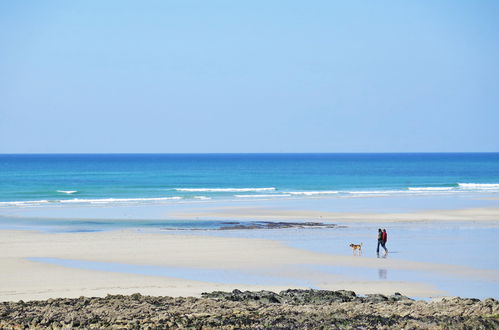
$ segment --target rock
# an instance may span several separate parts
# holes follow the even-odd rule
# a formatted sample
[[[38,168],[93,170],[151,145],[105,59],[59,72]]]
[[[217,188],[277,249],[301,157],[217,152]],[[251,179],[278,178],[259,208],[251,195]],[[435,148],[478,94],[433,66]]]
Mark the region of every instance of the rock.
[[[367,294],[365,300],[367,302],[371,302],[376,303],[388,301],[388,298],[385,296],[381,294]]]
[[[397,292],[392,295],[388,297],[388,300],[393,301],[405,301],[407,302],[414,301],[414,300],[406,296],[404,296]]]
[[[135,293],[131,295],[130,298],[137,301],[138,299],[139,301],[141,297],[142,297],[140,293]]]
[[[281,291],[279,295],[282,297],[282,300],[288,303],[301,304],[321,304],[333,302],[345,302],[354,300],[357,297],[353,291],[347,291],[343,290],[339,291],[315,290],[297,290],[289,289],[284,291]]]
[[[210,293],[202,293],[202,297],[208,298],[225,300],[232,301],[245,301],[243,302],[255,301],[263,303],[281,303],[280,296],[275,293],[268,291],[263,291],[253,292],[247,291],[243,292],[236,289],[229,293],[225,292],[217,291]]]
[[[278,329],[298,328],[313,329],[317,328],[386,329],[431,329],[435,328],[458,329],[489,329],[499,328],[499,301],[492,299],[486,300],[455,298],[429,302],[412,300],[398,293],[388,296],[377,294],[358,297],[353,291],[299,290],[288,289],[277,293],[266,291],[239,291],[225,292],[217,291],[203,294],[201,298],[148,297],[137,293],[129,296],[119,295],[109,295],[103,298],[53,299],[45,301],[0,303],[0,328],[50,328],[54,329],[83,328],[91,329],[104,328],[152,329],[159,328],[210,328],[223,329],[250,328],[263,329],[267,328]]]

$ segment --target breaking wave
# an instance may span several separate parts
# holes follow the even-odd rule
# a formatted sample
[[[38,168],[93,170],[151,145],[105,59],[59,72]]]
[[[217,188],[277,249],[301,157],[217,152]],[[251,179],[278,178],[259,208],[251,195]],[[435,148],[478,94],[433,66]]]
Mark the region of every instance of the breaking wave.
[[[32,201],[14,201],[0,202],[0,206],[15,206],[38,205],[49,203],[51,202],[47,200],[34,200]]]
[[[303,195],[307,196],[320,195],[324,195],[337,194],[340,192],[338,191],[296,191],[294,192],[289,192],[289,194],[294,195]]]
[[[290,194],[262,194],[258,195],[235,195],[236,198],[261,198],[278,197],[289,197],[292,195]]]
[[[452,187],[409,187],[408,190],[411,191],[449,191],[454,190],[454,188]]]
[[[494,190],[499,189],[499,183],[489,183],[485,184],[481,183],[458,183],[459,188],[464,189],[483,190]]]
[[[206,196],[194,196],[194,199],[205,200],[211,200],[211,198]]]
[[[150,198],[113,198],[91,199],[76,199],[78,198],[67,200],[61,200],[58,202],[65,203],[121,203],[131,202],[154,201],[178,200],[182,199],[182,197],[176,196],[172,197],[168,197]]]
[[[246,188],[179,188],[169,189],[184,193],[172,193],[179,196],[151,197],[141,198],[130,196],[130,198],[108,198],[104,196],[100,198],[75,198],[80,191],[74,190],[57,190],[57,193],[67,195],[67,199],[40,195],[38,200],[32,199],[28,200],[0,201],[0,207],[17,207],[71,205],[81,206],[94,204],[98,205],[107,204],[125,204],[158,203],[172,201],[179,201],[186,202],[194,200],[202,201],[211,199],[218,200],[251,199],[304,198],[324,197],[337,198],[351,198],[397,196],[413,196],[463,194],[495,194],[499,192],[499,183],[442,183],[442,186],[421,186],[389,188],[385,189],[380,187],[372,190],[365,189],[351,190],[346,189],[332,190],[296,190],[289,191],[283,188],[268,187]],[[54,190],[50,190],[50,195],[54,197]],[[216,193],[227,193],[222,195]]]
[[[268,187],[266,188],[177,188],[174,190],[181,192],[250,192],[269,191],[274,191],[277,189],[273,187]]]
[[[152,202],[158,202],[172,200],[179,200],[184,197],[175,196],[173,197],[147,198],[111,198],[89,199],[78,199],[78,198],[63,200],[42,200],[20,201],[12,201],[0,202],[0,207],[23,206],[55,205],[60,204],[98,204],[129,203]]]

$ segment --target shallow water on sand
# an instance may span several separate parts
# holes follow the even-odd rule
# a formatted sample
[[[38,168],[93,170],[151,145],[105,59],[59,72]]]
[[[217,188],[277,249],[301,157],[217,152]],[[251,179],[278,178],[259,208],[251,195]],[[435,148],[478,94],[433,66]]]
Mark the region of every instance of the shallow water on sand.
[[[476,223],[464,222],[416,223],[386,223],[382,226],[390,233],[387,245],[389,252],[384,258],[450,265],[455,265],[487,270],[499,270],[499,256],[496,252],[499,247],[499,222]],[[346,228],[320,229],[298,229],[235,231],[207,231],[202,234],[226,237],[257,238],[281,241],[292,247],[334,255],[353,255],[349,243],[363,243],[363,255],[357,258],[376,258],[377,228],[376,224],[358,223],[349,223]],[[414,271],[382,268],[334,267],[317,266],[323,271],[355,278],[359,281],[411,281],[432,284],[449,295],[480,298],[493,297],[497,299],[499,295],[499,277],[494,280],[472,279],[426,271]],[[178,231],[173,234],[187,234]],[[198,232],[189,232],[193,235],[198,235]],[[380,257],[384,256],[381,250]]]
[[[387,246],[390,252],[383,258],[441,264],[464,266],[482,270],[499,270],[499,257],[495,252],[499,246],[499,222],[470,223],[465,222],[416,223],[384,223],[389,235],[389,240]],[[376,225],[363,223],[351,223],[341,228],[230,230],[197,229],[193,230],[166,230],[158,231],[166,235],[205,235],[221,237],[252,238],[280,241],[291,247],[327,254],[348,256],[352,254],[350,242],[363,243],[363,255],[355,258],[376,258]],[[354,267],[313,265],[296,265],[297,269],[343,277],[348,280],[361,282],[370,281],[380,282],[389,281],[397,281],[423,283],[431,285],[451,296],[485,298],[490,297],[499,298],[499,279],[467,278],[457,274],[417,270],[405,270],[389,268]],[[43,258],[35,258],[39,262],[44,262],[77,268],[156,276],[164,276],[231,284],[258,284],[271,285],[280,284],[320,288],[320,286],[304,277],[297,279],[284,272],[280,273],[268,268],[254,272],[217,269],[200,269],[135,265]],[[141,227],[142,232],[158,232],[157,228]],[[206,222],[206,226],[214,226],[217,222]]]
[[[320,212],[345,213],[400,213],[433,210],[446,210],[487,207],[499,207],[499,193],[471,193],[469,194],[446,194],[415,196],[378,196],[347,198],[334,196],[322,197],[294,197],[290,199],[282,200],[261,198],[256,200],[252,199],[238,200],[231,199],[221,200],[177,201],[168,201],[138,205],[129,204],[109,205],[104,204],[84,205],[73,204],[57,205],[15,206],[1,206],[0,211],[0,216],[19,217],[23,218],[78,219],[157,220],[174,220],[179,219],[178,214],[185,215],[192,220],[217,220],[222,219],[222,215],[217,215],[215,210],[240,209],[263,209],[282,210],[286,212],[311,210]],[[193,213],[197,214],[194,216],[188,216]],[[234,215],[231,220],[238,218]]]
[[[424,262],[460,265],[478,268],[499,270],[499,256],[496,252],[499,247],[499,221],[483,223],[449,222],[429,223],[425,222],[403,223],[386,223],[382,226],[388,230],[389,239],[386,245],[389,251],[388,258],[392,258]],[[223,237],[258,238],[282,241],[290,246],[315,252],[345,255],[353,255],[349,243],[363,244],[363,257],[377,257],[376,251],[377,243],[377,225],[366,223],[347,223],[345,227],[335,228],[313,229],[248,230],[212,231],[204,231],[202,235],[211,235]],[[170,233],[199,235],[198,231],[173,231]]]
[[[168,203],[163,205],[96,207],[47,207],[2,209],[0,216],[0,229],[36,230],[53,233],[66,232],[84,232],[118,230],[131,230],[160,233],[167,235],[204,235],[222,237],[253,238],[279,241],[291,247],[332,255],[352,256],[350,243],[363,243],[363,255],[356,258],[376,258],[376,241],[378,224],[366,222],[337,223],[339,228],[307,228],[235,230],[217,230],[230,225],[226,222],[239,222],[250,225],[252,220],[222,217],[193,217],[187,220],[179,220],[171,215],[176,212],[209,211],[214,208],[234,207],[259,208],[273,208],[279,210],[310,210],[328,212],[403,212],[434,209],[451,209],[471,207],[498,206],[499,200],[483,199],[486,195],[470,197],[441,195],[420,197],[380,197],[344,199],[334,198],[301,199],[281,201],[214,202]],[[385,258],[438,264],[464,266],[482,270],[499,271],[499,221],[473,221],[472,217],[467,221],[384,222],[381,226],[388,231],[388,254]],[[499,298],[499,279],[466,278],[427,271],[413,271],[385,268],[312,266],[304,266],[310,272],[321,272],[361,281],[409,281],[434,285],[438,289],[445,291],[447,295],[484,298],[489,297]],[[304,278],[297,280],[275,272],[270,269],[259,273],[238,272],[213,269],[196,269],[95,263],[83,262],[76,260],[52,260],[40,258],[36,261],[61,264],[70,267],[149,275],[178,277],[187,279],[231,283],[254,284],[285,284],[310,287],[317,285]],[[288,221],[329,221],[318,216]]]
[[[215,269],[178,267],[168,266],[135,265],[131,264],[77,260],[54,258],[29,258],[29,260],[39,262],[53,264],[62,266],[82,269],[133,274],[153,276],[175,277],[189,280],[227,284],[244,284],[267,285],[283,285],[313,287],[312,283],[308,281],[289,278],[285,276],[274,276],[266,274],[259,274],[258,272],[240,271],[230,269]]]

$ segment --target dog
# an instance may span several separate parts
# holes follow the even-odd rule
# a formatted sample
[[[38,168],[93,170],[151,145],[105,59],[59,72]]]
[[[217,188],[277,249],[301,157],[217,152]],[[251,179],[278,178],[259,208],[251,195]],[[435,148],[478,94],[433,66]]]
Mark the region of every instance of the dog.
[[[358,252],[358,255],[362,255],[362,247],[363,243],[357,244],[353,244],[353,243],[349,245],[352,249],[353,255],[356,255],[356,252]]]

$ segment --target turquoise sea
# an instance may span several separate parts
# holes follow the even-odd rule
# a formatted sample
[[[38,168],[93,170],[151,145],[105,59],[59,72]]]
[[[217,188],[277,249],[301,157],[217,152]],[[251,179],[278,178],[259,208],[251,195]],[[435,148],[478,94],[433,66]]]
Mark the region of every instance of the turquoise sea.
[[[0,207],[15,206],[26,207],[43,204],[134,204],[194,200],[221,200],[263,198],[286,199],[300,197],[359,197],[375,195],[405,196],[410,195],[454,195],[470,193],[499,193],[499,153],[406,153],[366,154],[42,154],[24,154],[0,155]]]

